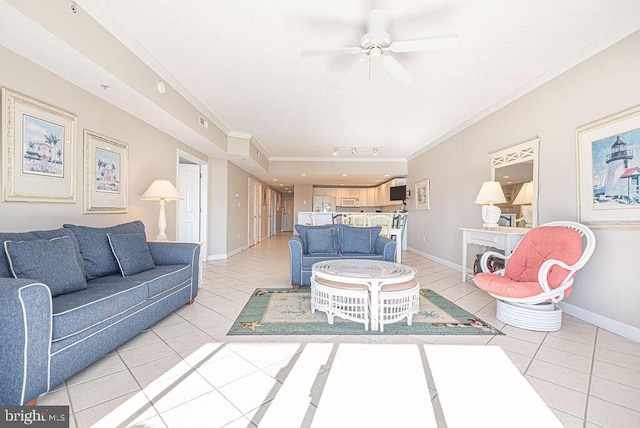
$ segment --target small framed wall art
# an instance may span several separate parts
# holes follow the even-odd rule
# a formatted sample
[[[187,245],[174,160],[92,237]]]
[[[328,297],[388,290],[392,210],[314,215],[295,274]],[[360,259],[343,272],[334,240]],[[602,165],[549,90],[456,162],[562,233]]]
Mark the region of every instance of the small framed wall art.
[[[430,188],[429,190],[430,183],[430,179],[427,178],[415,183],[415,192],[416,210],[430,210]]]
[[[127,144],[85,129],[84,134],[84,158],[85,188],[84,213],[126,213],[128,208],[128,184],[127,180],[128,162],[128,148]]]
[[[76,116],[64,110],[2,87],[1,93],[2,101],[2,151],[4,183],[2,192],[4,201],[50,202],[75,203],[76,175]]]

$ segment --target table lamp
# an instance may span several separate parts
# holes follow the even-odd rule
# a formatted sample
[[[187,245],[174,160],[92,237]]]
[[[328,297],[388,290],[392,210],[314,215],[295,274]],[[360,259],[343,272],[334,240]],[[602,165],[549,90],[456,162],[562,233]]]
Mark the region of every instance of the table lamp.
[[[525,227],[531,227],[533,220],[533,209],[532,205],[533,201],[533,181],[529,182],[525,182],[522,186],[516,197],[513,202],[513,205],[520,205],[521,218],[515,221],[524,220],[525,224]]]
[[[160,210],[158,222],[158,227],[159,231],[156,237],[156,241],[165,241],[168,239],[166,233],[166,224],[165,205],[166,201],[177,200],[183,200],[183,198],[170,181],[162,179],[154,181],[148,189],[144,193],[141,198],[141,200],[160,200]]]
[[[500,183],[496,181],[488,181],[483,183],[475,201],[476,204],[482,204],[482,213],[483,227],[488,228],[497,228],[501,213],[500,208],[494,205],[496,203],[507,203],[502,189]]]

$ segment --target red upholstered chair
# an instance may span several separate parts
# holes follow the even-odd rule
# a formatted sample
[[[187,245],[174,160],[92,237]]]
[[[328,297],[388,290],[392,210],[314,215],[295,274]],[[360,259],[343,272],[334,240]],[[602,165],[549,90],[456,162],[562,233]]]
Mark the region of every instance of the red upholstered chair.
[[[556,221],[534,228],[525,235],[509,258],[497,252],[486,252],[480,260],[480,268],[487,266],[488,257],[492,256],[505,259],[505,268],[494,273],[478,273],[473,280],[477,286],[497,298],[497,318],[505,323],[525,329],[541,331],[555,331],[560,329],[562,321],[562,309],[554,304],[570,295],[576,274],[587,262],[595,250],[596,242],[593,232],[587,227],[579,223],[562,221]]]

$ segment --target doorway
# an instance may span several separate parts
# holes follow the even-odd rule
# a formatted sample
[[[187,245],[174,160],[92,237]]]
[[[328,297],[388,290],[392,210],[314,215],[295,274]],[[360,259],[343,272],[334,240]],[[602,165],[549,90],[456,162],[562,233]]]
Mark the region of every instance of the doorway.
[[[178,149],[177,181],[177,189],[184,199],[177,204],[177,242],[199,242],[201,246],[201,260],[206,260],[207,251],[206,240],[207,174],[207,162],[203,160]]]
[[[247,245],[250,247],[258,243],[260,238],[261,204],[262,185],[253,179],[249,177],[248,188],[248,241]]]
[[[282,199],[283,206],[282,215],[282,232],[289,232],[293,231],[293,216],[294,198],[290,196],[283,196]]]

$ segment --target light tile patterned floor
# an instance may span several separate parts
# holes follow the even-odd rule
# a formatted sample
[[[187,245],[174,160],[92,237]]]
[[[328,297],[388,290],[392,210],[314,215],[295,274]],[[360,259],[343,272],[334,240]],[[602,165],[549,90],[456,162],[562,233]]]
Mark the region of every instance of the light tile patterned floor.
[[[469,345],[497,345],[502,348],[563,424],[568,427],[640,427],[640,345],[602,329],[568,316],[564,317],[562,330],[552,333],[531,332],[504,325],[495,319],[495,300],[472,284],[459,282],[459,272],[406,251],[402,262],[418,269],[418,278],[423,288],[430,288],[503,331],[506,336],[230,336],[225,335],[253,290],[258,287],[286,287],[289,283],[288,235],[284,234],[265,241],[227,260],[207,263],[204,268],[202,286],[195,304],[182,308],[42,397],[37,404],[70,405],[72,427],[106,426],[185,427],[257,427],[307,343],[439,343]],[[330,366],[318,375],[312,391],[311,408],[317,404]],[[436,415],[443,419],[436,391],[430,390]],[[314,414],[307,412],[303,425],[307,427]]]

